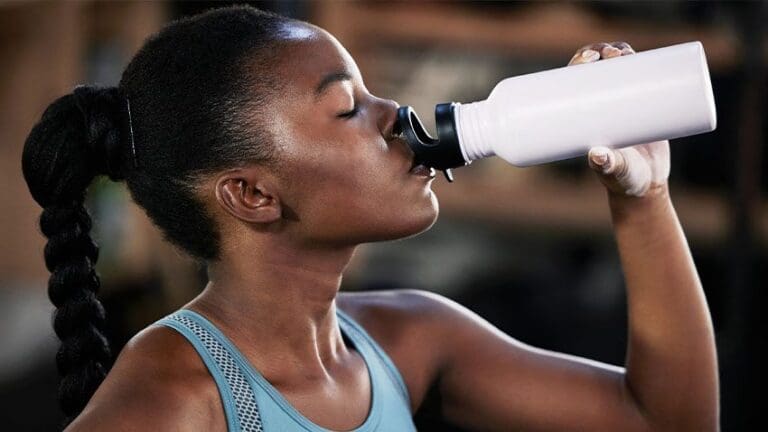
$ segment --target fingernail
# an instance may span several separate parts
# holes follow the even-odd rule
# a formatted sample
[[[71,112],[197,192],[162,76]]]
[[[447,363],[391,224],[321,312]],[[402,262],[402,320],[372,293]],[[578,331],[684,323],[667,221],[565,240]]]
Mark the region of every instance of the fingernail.
[[[588,59],[586,58],[591,58],[595,56],[599,56],[599,54],[598,52],[594,50],[589,49],[584,51],[581,54],[583,58]]]
[[[597,164],[602,166],[608,159],[608,155],[606,150],[604,149],[596,149],[592,151],[592,158],[593,162]]]

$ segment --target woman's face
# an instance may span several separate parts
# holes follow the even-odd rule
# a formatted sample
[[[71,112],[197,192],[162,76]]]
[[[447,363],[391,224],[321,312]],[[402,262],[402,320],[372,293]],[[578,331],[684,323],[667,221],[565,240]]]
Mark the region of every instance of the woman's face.
[[[414,154],[404,141],[391,136],[398,106],[396,102],[376,97],[367,91],[355,62],[338,41],[322,29],[301,25],[292,25],[275,71],[285,84],[274,104],[274,109],[267,109],[270,118],[266,127],[277,142],[280,165],[277,171],[280,201],[292,211],[299,222],[293,226],[305,241],[355,244],[410,236],[428,229],[438,217],[438,202],[431,189],[432,177],[410,173]]]

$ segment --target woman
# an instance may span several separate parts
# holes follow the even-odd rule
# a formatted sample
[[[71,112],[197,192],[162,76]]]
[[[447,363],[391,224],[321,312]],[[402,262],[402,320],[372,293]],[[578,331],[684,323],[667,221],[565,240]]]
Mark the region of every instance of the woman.
[[[51,275],[49,293],[57,309],[54,326],[63,343],[56,357],[62,377],[59,396],[71,431],[130,430],[306,430],[413,431],[412,414],[421,407],[430,388],[437,391],[440,413],[448,420],[471,430],[705,431],[718,429],[718,379],[712,326],[696,271],[668,194],[669,150],[666,140],[615,151],[600,147],[590,150],[589,164],[605,185],[627,284],[630,332],[626,369],[534,348],[510,338],[467,309],[438,295],[416,290],[339,294],[342,273],[359,243],[408,237],[429,229],[438,215],[438,201],[430,189],[431,176],[413,167],[413,153],[393,132],[397,103],[370,95],[352,58],[332,36],[318,27],[245,7],[231,7],[175,22],[148,40],[127,67],[117,88],[80,87],[53,102],[30,134],[23,153],[23,171],[32,195],[43,208],[40,227],[49,240],[44,253]],[[93,267],[98,252],[88,233],[92,222],[82,204],[87,186],[98,174],[126,182],[134,200],[143,207],[168,240],[207,264],[210,281],[203,292],[181,309],[140,332],[122,350],[108,374],[111,356],[103,332],[104,311],[94,294],[100,284]],[[578,50],[571,65],[632,53],[628,44],[594,44]]]

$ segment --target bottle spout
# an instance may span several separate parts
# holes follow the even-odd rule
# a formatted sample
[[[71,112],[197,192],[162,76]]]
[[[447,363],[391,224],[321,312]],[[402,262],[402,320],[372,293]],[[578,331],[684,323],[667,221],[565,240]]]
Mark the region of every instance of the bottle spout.
[[[444,103],[436,105],[435,112],[438,139],[434,138],[427,132],[415,111],[409,106],[403,106],[398,109],[397,127],[414,153],[417,162],[443,171],[448,181],[453,182],[452,168],[468,165],[462,154],[457,133],[454,111],[456,103]]]

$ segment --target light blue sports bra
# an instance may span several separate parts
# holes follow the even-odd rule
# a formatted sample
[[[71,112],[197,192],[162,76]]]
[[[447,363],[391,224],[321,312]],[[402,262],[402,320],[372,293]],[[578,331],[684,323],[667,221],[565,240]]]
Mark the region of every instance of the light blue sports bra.
[[[229,432],[287,432],[292,431],[333,432],[314,423],[299,412],[250,364],[230,340],[204,316],[189,309],[180,309],[152,324],[171,327],[183,335],[196,349],[215,381],[223,404]],[[401,375],[389,357],[361,326],[345,313],[337,308],[337,316],[341,331],[351,341],[366,363],[371,382],[372,402],[368,417],[361,425],[349,432],[397,431],[402,432],[416,431],[411,415],[409,395]]]

